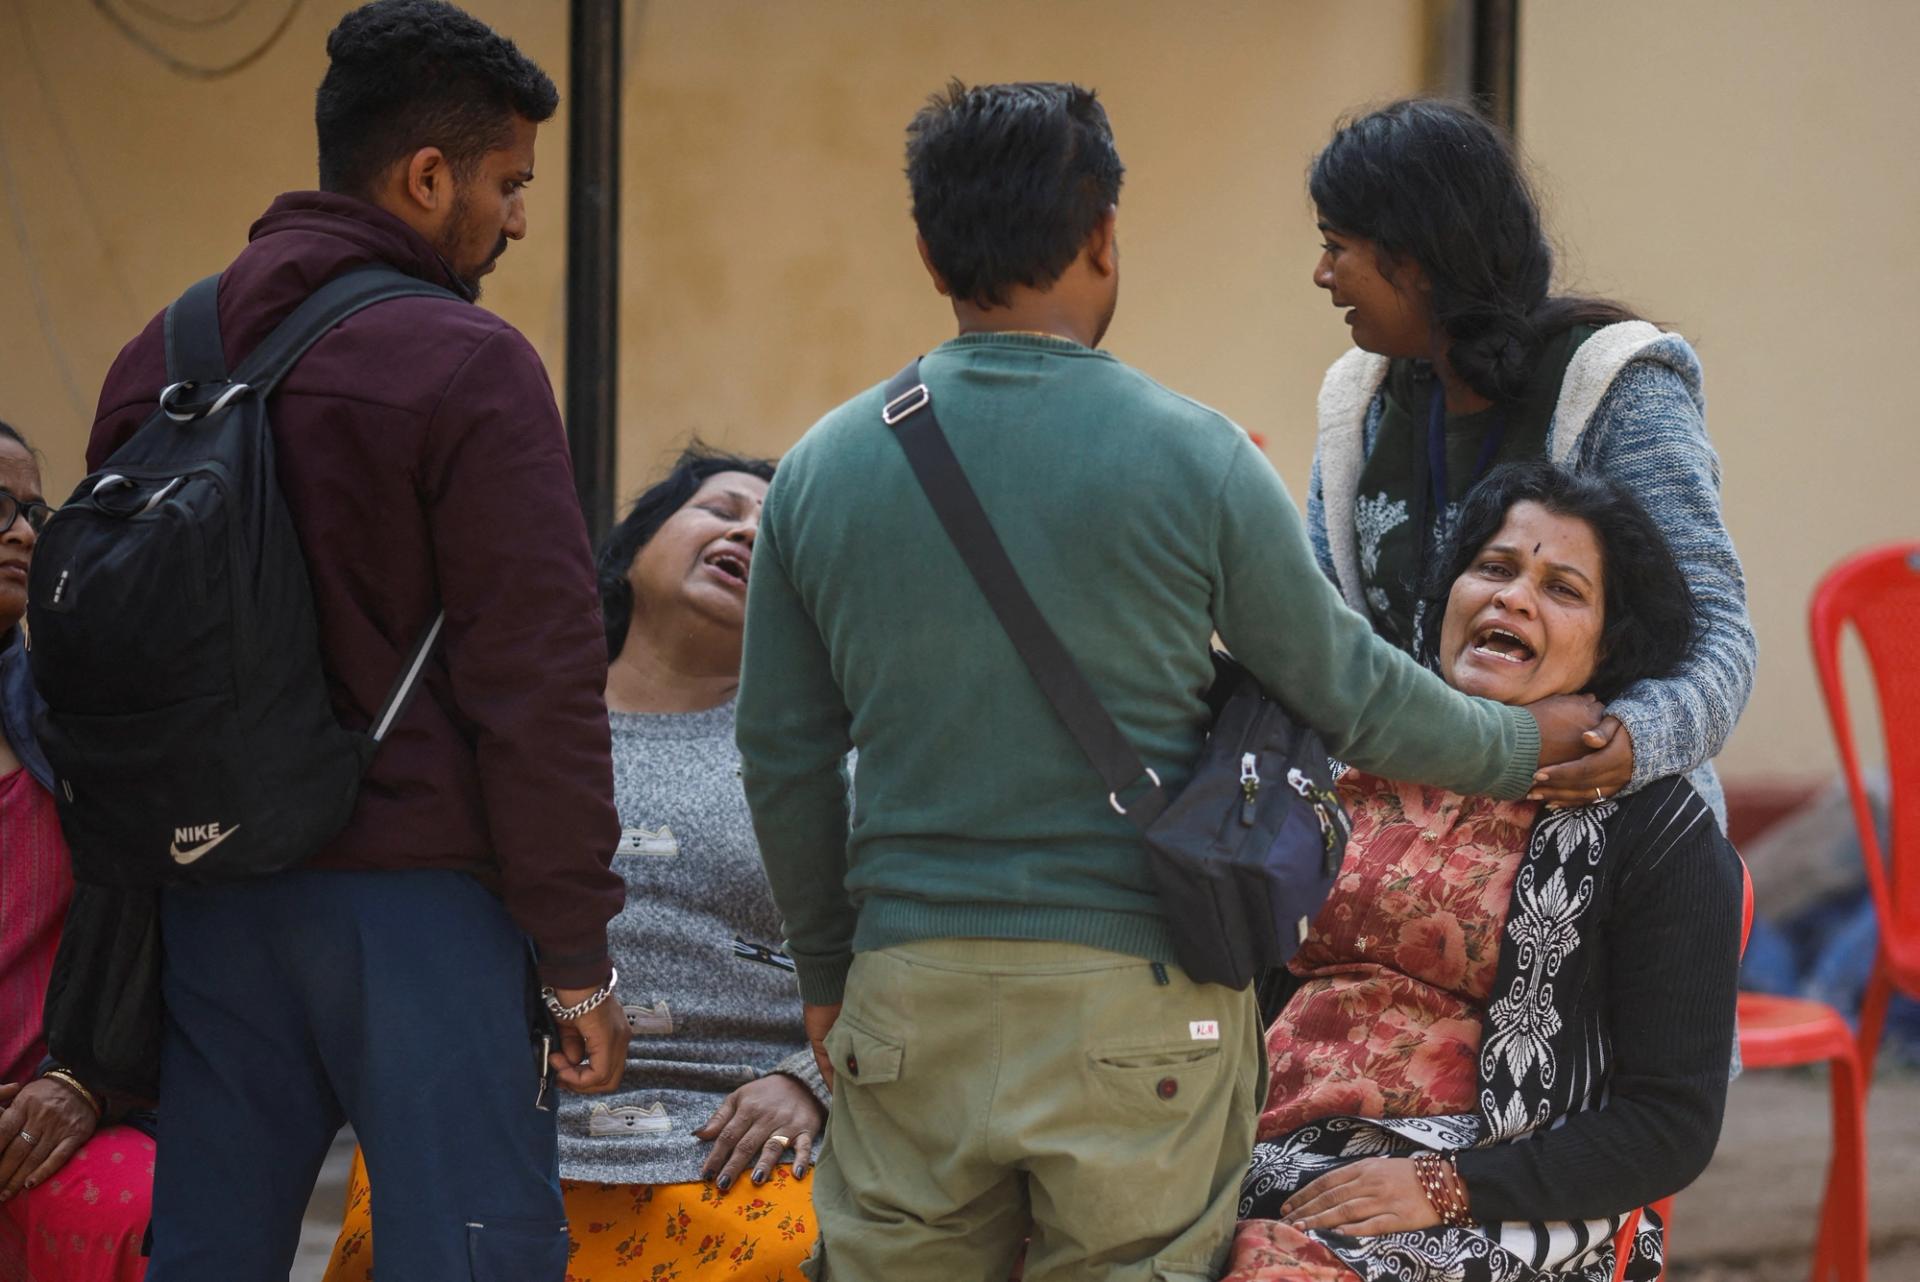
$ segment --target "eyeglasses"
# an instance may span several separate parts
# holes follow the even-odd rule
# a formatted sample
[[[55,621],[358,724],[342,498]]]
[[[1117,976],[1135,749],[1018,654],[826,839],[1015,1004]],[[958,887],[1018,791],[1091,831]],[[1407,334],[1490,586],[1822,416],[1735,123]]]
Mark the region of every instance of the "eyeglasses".
[[[0,489],[0,536],[12,529],[15,520],[23,515],[30,529],[37,535],[43,530],[53,514],[53,509],[43,502],[35,500],[22,500],[4,489]]]

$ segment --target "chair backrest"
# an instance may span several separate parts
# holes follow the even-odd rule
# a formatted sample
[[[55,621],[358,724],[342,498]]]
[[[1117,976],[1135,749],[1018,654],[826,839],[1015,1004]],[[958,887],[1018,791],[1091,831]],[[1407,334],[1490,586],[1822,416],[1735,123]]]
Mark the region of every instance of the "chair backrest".
[[[1920,784],[1899,782],[1920,780],[1920,543],[1901,543],[1863,551],[1834,566],[1816,587],[1809,611],[1815,662],[1851,796],[1882,942],[1896,970],[1910,975],[1920,971]],[[1883,851],[1866,794],[1842,677],[1840,650],[1842,635],[1850,624],[1866,654],[1880,708],[1890,787],[1890,848]]]
[[[1742,874],[1743,890],[1742,924],[1740,939],[1740,953],[1743,960],[1745,950],[1749,942],[1754,910],[1754,894],[1750,871],[1743,857],[1740,857],[1740,865]]]

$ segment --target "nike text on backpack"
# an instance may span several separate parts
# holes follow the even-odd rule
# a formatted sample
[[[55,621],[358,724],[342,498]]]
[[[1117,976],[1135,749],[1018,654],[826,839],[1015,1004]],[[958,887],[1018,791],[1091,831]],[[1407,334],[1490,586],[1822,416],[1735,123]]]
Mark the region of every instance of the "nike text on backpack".
[[[1296,722],[1247,671],[1224,654],[1214,653],[1216,678],[1208,697],[1215,717],[1188,784],[1172,797],[1132,748],[1026,590],[934,414],[917,358],[887,385],[882,419],[892,428],[944,529],[1041,690],[1109,789],[1107,803],[1139,827],[1148,844],[1148,863],[1181,967],[1194,980],[1240,988],[1291,958],[1328,893],[1344,855],[1349,825],[1331,788],[1331,773],[1323,743],[1312,729]],[[1120,797],[1144,779],[1151,786],[1124,804]]]
[[[216,276],[197,283],[167,310],[165,324],[169,384],[152,416],[54,515],[41,534],[29,577],[32,675],[48,706],[37,733],[58,780],[56,798],[78,879],[109,886],[228,880],[281,870],[313,854],[348,822],[364,769],[414,689],[444,616],[438,614],[408,654],[386,703],[365,733],[347,729],[334,716],[323,671],[307,565],[278,482],[267,407],[274,388],[312,343],[365,306],[404,296],[458,297],[447,290],[383,267],[350,272],[314,292],[229,375],[219,333]]]

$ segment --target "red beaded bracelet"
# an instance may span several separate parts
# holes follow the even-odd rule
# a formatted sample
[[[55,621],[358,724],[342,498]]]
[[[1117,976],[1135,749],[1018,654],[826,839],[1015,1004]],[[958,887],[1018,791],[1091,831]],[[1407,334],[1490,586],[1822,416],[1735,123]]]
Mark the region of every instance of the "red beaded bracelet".
[[[1416,1176],[1431,1207],[1444,1224],[1453,1227],[1469,1227],[1472,1223],[1463,1185],[1459,1178],[1453,1153],[1420,1152],[1413,1157]]]

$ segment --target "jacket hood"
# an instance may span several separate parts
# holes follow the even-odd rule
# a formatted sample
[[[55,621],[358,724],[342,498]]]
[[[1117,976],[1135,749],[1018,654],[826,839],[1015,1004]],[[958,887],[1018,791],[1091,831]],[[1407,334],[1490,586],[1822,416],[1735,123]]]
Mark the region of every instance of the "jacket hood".
[[[452,290],[469,299],[473,293],[454,274],[449,264],[418,232],[398,218],[370,202],[335,193],[304,191],[281,194],[249,229],[250,244],[286,236],[285,246],[276,241],[271,247],[283,251],[272,256],[290,260],[326,279],[364,263],[379,262]]]

